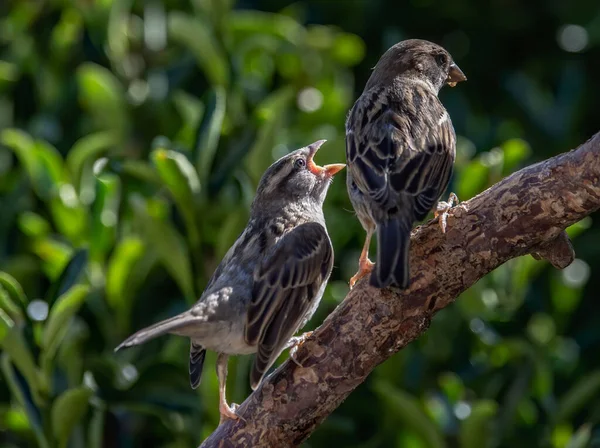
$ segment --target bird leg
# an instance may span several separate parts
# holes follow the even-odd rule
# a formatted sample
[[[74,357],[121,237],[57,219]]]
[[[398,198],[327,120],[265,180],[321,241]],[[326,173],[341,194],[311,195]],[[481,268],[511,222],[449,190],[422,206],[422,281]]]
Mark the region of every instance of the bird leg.
[[[454,206],[455,201],[457,205],[459,201],[455,193],[450,193],[448,202],[442,201],[438,202],[437,208],[434,213],[434,217],[438,218],[440,227],[443,234],[446,232],[447,222],[447,216],[450,209]]]
[[[238,405],[232,403],[231,408],[228,404],[226,398],[226,382],[228,367],[228,356],[223,353],[219,353],[216,364],[216,367],[219,384],[219,397],[220,425],[228,418],[235,420],[241,418],[234,412]]]
[[[359,260],[359,269],[357,273],[350,279],[349,284],[351,290],[356,283],[365,276],[371,273],[375,264],[369,260],[368,255],[369,248],[372,235],[374,230],[368,230],[361,254]]]
[[[292,361],[301,368],[305,368],[295,357],[298,348],[306,339],[312,335],[313,331],[309,331],[299,336],[290,338],[285,348],[289,348],[290,350],[289,354]]]

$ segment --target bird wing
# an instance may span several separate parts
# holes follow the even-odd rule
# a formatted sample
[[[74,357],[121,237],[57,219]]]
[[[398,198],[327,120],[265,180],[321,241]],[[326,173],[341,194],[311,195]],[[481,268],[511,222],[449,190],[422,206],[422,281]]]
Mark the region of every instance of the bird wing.
[[[329,238],[323,226],[317,223],[307,223],[299,226],[283,236],[267,253],[254,272],[254,282],[251,302],[248,307],[245,328],[246,342],[251,345],[258,344],[258,349],[251,376],[252,388],[256,387],[264,374],[276,359],[312,307],[321,287],[331,272],[333,260],[333,252]]]
[[[455,133],[447,112],[436,96],[417,85],[403,91],[402,97],[393,97],[398,91],[375,90],[367,92],[357,101],[349,117],[347,128],[347,159],[352,178],[359,190],[370,198],[383,215],[396,215],[399,202],[402,207],[411,206],[412,219],[422,221],[446,188],[450,178],[455,155]]]

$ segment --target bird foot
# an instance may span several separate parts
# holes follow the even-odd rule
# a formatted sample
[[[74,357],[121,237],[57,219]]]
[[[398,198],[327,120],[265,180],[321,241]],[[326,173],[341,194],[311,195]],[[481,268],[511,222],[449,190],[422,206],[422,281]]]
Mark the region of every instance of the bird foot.
[[[244,418],[235,413],[235,411],[240,405],[233,403],[229,405],[225,402],[221,402],[219,406],[220,420],[219,424],[223,423],[228,419],[236,420],[240,419],[245,422]]]
[[[458,198],[455,193],[450,193],[448,201],[440,201],[438,204],[436,209],[434,213],[434,217],[437,218],[441,229],[442,233],[446,233],[447,221],[447,216],[450,209],[454,206],[454,202],[459,203]]]
[[[357,282],[364,277],[372,272],[373,268],[375,264],[367,258],[361,259],[359,261],[359,269],[357,273],[350,279],[349,284],[351,290]]]
[[[289,354],[292,361],[299,367],[304,368],[304,367],[295,357],[298,347],[305,342],[306,339],[312,335],[313,331],[308,331],[301,335],[296,337],[292,337],[288,342],[287,346],[290,350]]]

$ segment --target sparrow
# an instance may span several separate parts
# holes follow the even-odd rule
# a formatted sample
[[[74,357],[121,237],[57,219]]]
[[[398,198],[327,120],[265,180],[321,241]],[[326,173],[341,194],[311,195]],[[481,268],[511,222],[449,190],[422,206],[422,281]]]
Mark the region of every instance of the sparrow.
[[[459,82],[465,81],[466,77],[444,48],[428,41],[415,39],[402,41],[388,49],[377,63],[362,93],[350,111],[346,123],[347,187],[350,199],[361,223],[367,234],[359,261],[359,271],[350,280],[350,288],[360,279],[370,273],[370,285],[380,288],[391,286],[403,289],[409,287],[409,273],[408,256],[411,230],[414,223],[423,220],[448,186],[455,157],[456,136],[448,113],[438,98],[438,92],[446,83],[453,87]],[[441,202],[435,213],[445,233],[445,214],[457,199],[452,193],[448,203]],[[368,254],[371,237],[376,232],[377,238],[377,261],[374,265],[369,259]]]
[[[167,333],[190,338],[189,372],[191,388],[196,389],[200,383],[206,350],[217,352],[217,374],[219,382],[219,408],[222,422],[226,418],[237,419],[236,405],[229,406],[226,399],[226,384],[228,355],[256,354],[250,374],[250,383],[253,390],[257,388],[264,375],[284,349],[302,343],[303,337],[291,338],[312,317],[318,306],[332,270],[333,250],[327,230],[322,207],[333,176],[344,168],[345,164],[316,165],[312,158],[325,140],[320,140],[280,158],[267,169],[259,182],[247,225],[214,272],[199,300],[187,311],[138,331],[118,346],[115,350],[135,346]]]

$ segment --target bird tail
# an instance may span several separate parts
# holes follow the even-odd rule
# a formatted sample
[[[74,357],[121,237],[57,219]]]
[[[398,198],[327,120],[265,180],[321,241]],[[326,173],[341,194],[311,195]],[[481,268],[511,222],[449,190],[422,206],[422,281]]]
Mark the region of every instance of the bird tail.
[[[377,224],[377,262],[371,274],[370,281],[371,285],[378,288],[383,288],[391,286],[403,289],[408,288],[410,275],[408,255],[409,255],[410,237],[411,225],[398,218],[393,218]]]
[[[123,348],[139,345],[164,334],[171,332],[187,324],[189,322],[180,314],[147,327],[135,333],[128,338],[115,348],[115,352]]]

